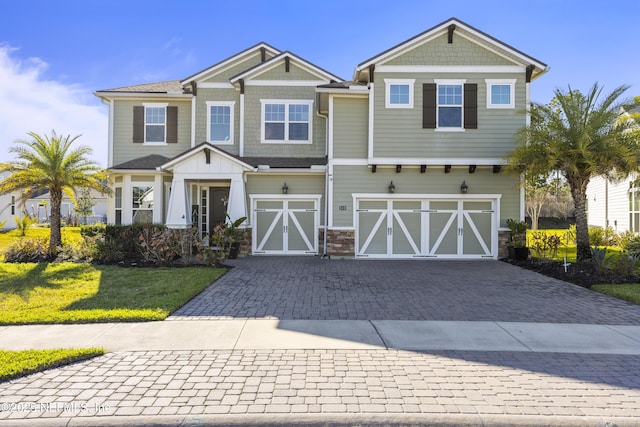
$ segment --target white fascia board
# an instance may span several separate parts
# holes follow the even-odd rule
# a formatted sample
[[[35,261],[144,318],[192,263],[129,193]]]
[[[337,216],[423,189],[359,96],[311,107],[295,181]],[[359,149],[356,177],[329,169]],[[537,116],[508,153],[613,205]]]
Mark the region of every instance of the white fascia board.
[[[283,62],[287,56],[294,60],[295,65],[309,72],[322,80],[324,84],[330,81],[330,80],[343,81],[341,78],[319,68],[290,52],[284,52],[279,55],[250,70],[235,76],[231,79],[231,83],[234,83],[242,79],[248,80],[260,75],[274,68]],[[245,85],[248,83],[245,80]]]
[[[450,165],[454,166],[481,165],[506,165],[507,161],[501,158],[421,158],[387,158],[373,157],[368,159],[368,164],[385,165],[412,165],[416,166],[423,165]]]
[[[268,167],[263,169],[260,165],[256,170],[251,172],[247,172],[247,174],[265,174],[288,175],[324,175],[326,170],[326,166],[322,165],[315,165],[310,168],[272,168]]]
[[[158,168],[158,170],[167,170],[172,168],[176,165],[190,158],[196,154],[202,151],[206,148],[213,152],[213,153],[241,166],[245,171],[251,171],[256,170],[256,168],[242,161],[219,150],[214,146],[208,143],[206,143],[201,145],[194,149],[189,150],[181,155],[169,161]]]
[[[171,174],[169,174],[163,171],[158,168],[154,169],[116,169],[110,168],[106,170],[107,174],[130,175],[160,175],[167,176]]]
[[[526,71],[526,67],[518,65],[510,66],[444,66],[422,65],[381,65],[376,68],[376,72],[380,73],[384,72],[389,73],[470,73],[521,73]]]
[[[198,83],[197,87],[199,88],[208,89],[233,89],[236,87],[230,83],[226,82],[201,82],[203,83]]]
[[[369,92],[369,88],[365,87],[362,89],[352,89],[355,87],[350,87],[349,89],[341,88],[316,88],[316,93],[324,93],[331,94],[337,97],[339,96],[346,97],[357,97],[366,98]]]
[[[332,165],[339,166],[368,166],[369,164],[368,160],[366,159],[344,158],[332,158],[330,161]]]
[[[200,79],[204,76],[212,73],[216,71],[221,72],[226,67],[230,65],[243,55],[247,55],[247,59],[257,55],[260,53],[260,48],[264,48],[272,54],[277,55],[281,53],[281,52],[271,47],[264,43],[260,43],[252,48],[238,53],[217,64],[214,65],[180,82],[183,85],[188,84],[192,81],[196,81]],[[252,50],[254,51],[253,55],[249,55]]]
[[[327,84],[328,80],[249,80],[245,82],[245,86],[272,86],[295,87],[315,87],[320,85]]]
[[[500,200],[503,194],[471,194],[449,193],[414,193],[416,194],[410,193],[405,194],[399,193],[352,193],[353,200],[360,199],[420,199],[447,200],[451,199],[480,200],[487,200],[491,199],[496,200]]]
[[[138,99],[142,100],[150,98],[161,99],[165,99],[169,100],[178,98],[179,99],[188,99],[192,98],[193,94],[176,94],[158,93],[126,92],[94,92],[95,96],[109,100],[120,98],[124,98],[132,100]]]

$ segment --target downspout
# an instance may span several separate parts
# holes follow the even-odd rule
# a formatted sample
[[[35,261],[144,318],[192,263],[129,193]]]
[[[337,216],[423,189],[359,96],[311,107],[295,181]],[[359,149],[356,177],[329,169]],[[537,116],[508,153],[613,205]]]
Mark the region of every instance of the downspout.
[[[328,168],[329,166],[327,161],[327,165],[325,171],[325,198],[324,202],[325,206],[324,213],[325,214],[324,221],[323,244],[323,254],[320,259],[330,259],[330,255],[327,254],[327,244],[328,222],[328,209],[329,205],[328,200],[328,190],[329,182],[328,184],[329,177]],[[325,119],[325,155],[328,160],[328,149],[329,127],[329,123],[328,116],[322,115],[320,112],[320,95],[318,95],[317,104],[316,115],[321,118]]]

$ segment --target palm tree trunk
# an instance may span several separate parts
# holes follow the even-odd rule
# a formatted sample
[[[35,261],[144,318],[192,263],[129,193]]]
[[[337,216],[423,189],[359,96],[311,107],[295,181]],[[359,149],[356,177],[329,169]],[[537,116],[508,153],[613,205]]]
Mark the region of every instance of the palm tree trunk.
[[[586,190],[589,180],[578,177],[567,178],[569,184],[574,202],[576,219],[576,234],[577,252],[576,256],[578,262],[583,261],[588,261],[592,259],[592,255],[589,241],[588,226],[586,207]]]
[[[51,204],[50,227],[49,255],[54,256],[57,254],[57,247],[62,246],[61,237],[61,212],[62,190],[51,190],[50,193]]]

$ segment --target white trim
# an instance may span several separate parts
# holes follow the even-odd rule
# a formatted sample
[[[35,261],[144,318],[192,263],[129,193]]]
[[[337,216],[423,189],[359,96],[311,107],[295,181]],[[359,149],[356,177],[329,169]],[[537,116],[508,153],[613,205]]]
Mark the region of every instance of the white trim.
[[[327,158],[330,162],[333,158],[333,147],[334,141],[333,142],[334,134],[333,136],[334,129],[333,131],[334,121],[333,117],[334,111],[334,98],[331,94],[328,97],[328,118],[329,116],[327,135]]]
[[[192,97],[191,108],[191,145],[192,149],[195,145],[196,137],[196,97]]]
[[[385,86],[385,108],[411,109],[414,107],[414,89],[415,79],[388,79],[384,78]],[[392,104],[390,97],[390,89],[392,85],[403,86],[408,86],[408,104]]]
[[[312,165],[311,168],[271,168],[265,165],[259,165],[257,169],[253,174],[266,174],[289,175],[299,175],[303,174],[322,175],[326,172],[326,165]],[[247,175],[253,172],[246,172]]]
[[[260,132],[261,138],[260,142],[264,144],[312,144],[313,140],[313,112],[314,100],[296,99],[260,99],[261,107],[261,111]],[[265,104],[285,104],[284,135],[284,140],[267,140],[265,137]],[[308,140],[289,140],[289,124],[294,122],[289,122],[289,108],[291,104],[308,105]]]
[[[373,82],[369,84],[370,90],[369,94],[368,127],[368,158],[372,158],[374,154],[374,118],[375,108],[374,84]]]
[[[221,72],[223,67],[231,64],[236,61],[241,57],[247,55],[246,61],[251,58],[260,54],[260,48],[264,48],[268,51],[275,55],[280,55],[280,51],[264,43],[260,43],[257,45],[236,54],[219,63],[207,68],[185,80],[181,81],[182,86],[183,85],[187,84],[215,71]]]
[[[113,166],[114,136],[114,116],[115,100],[109,100],[108,129],[108,167]]]
[[[272,86],[295,87],[314,87],[325,84],[329,82],[328,80],[249,80],[245,82],[245,86]]]
[[[333,165],[342,166],[368,166],[370,162],[366,159],[344,158],[331,158],[329,162]]]
[[[244,93],[240,93],[239,118],[239,156],[242,157],[244,156],[244,137],[245,105],[245,97]]]
[[[364,98],[368,96],[367,91],[368,93],[369,88],[365,86],[352,86],[348,89],[342,88],[324,88],[316,87],[316,93],[324,93],[333,94],[337,96],[345,97],[359,97]]]
[[[436,131],[455,132],[461,132],[465,131],[464,124],[464,84],[466,83],[466,79],[433,79],[437,86],[436,89]],[[444,105],[441,107],[453,107],[460,108],[461,117],[460,119],[460,127],[447,126],[449,127],[440,126],[439,121],[440,106],[439,97],[439,90],[441,85],[457,86],[461,86],[461,101],[460,105]]]
[[[485,79],[486,86],[487,100],[487,109],[515,109],[515,84],[517,81],[517,79]],[[492,93],[491,93],[493,85],[508,86],[510,89],[510,104],[492,104]]]
[[[355,227],[341,226],[339,227],[328,227],[329,230],[350,230],[355,231]]]
[[[155,103],[143,102],[144,112],[143,122],[144,130],[143,145],[156,146],[162,146],[167,145],[167,111],[168,103]],[[163,141],[147,141],[147,131],[146,112],[147,108],[164,108],[164,124],[162,125],[164,128],[164,134]],[[160,124],[150,124],[150,126],[160,126]]]
[[[493,199],[500,200],[503,194],[453,194],[447,193],[439,194],[430,193],[426,194],[416,193],[409,194],[393,193],[352,193],[352,197],[354,201],[357,199],[372,199],[376,200],[385,199],[403,200],[401,199],[412,200],[418,199],[441,200],[464,199],[465,201],[482,200]],[[354,203],[354,211],[356,207]]]
[[[234,83],[241,79],[245,79],[245,85],[252,76],[257,76],[270,70],[277,66],[284,61],[286,57],[292,59],[296,66],[309,73],[314,75],[320,79],[327,79],[322,82],[326,83],[331,80],[342,81],[341,78],[326,71],[312,64],[292,53],[287,51],[279,54],[273,57],[253,68],[244,71],[236,75],[231,78],[231,83]]]
[[[201,82],[203,83],[198,83],[197,87],[200,89],[200,88],[205,89],[235,89],[235,86],[230,83],[226,82]]]
[[[376,67],[375,71],[379,73],[428,73],[462,73],[466,74],[475,73],[481,73],[485,74],[492,73],[522,73],[526,71],[526,66],[492,66],[484,65],[480,66],[466,65],[461,66],[441,65],[381,65]]]
[[[158,101],[165,99],[172,101],[176,100],[171,98],[175,98],[188,99],[194,96],[191,94],[176,94],[158,93],[136,92],[101,92],[94,92],[95,96],[110,100],[121,98],[136,99],[143,100],[147,100],[150,98],[158,98]]]
[[[213,145],[209,143],[202,143],[194,149],[185,152],[157,168],[158,171],[163,171],[168,170],[185,160],[190,158],[206,148],[212,150],[215,154],[224,158],[240,166],[246,171],[255,171],[256,168],[218,149]]]
[[[206,137],[205,141],[218,145],[234,145],[235,141],[234,137],[235,123],[235,101],[206,101]],[[230,111],[229,136],[229,140],[210,140],[211,123],[211,119],[210,108],[215,106],[216,107],[229,107]]]
[[[507,165],[507,160],[500,158],[399,158],[377,157],[367,159],[369,164],[384,165],[437,165],[467,166],[470,165],[482,165],[486,166],[491,165]]]

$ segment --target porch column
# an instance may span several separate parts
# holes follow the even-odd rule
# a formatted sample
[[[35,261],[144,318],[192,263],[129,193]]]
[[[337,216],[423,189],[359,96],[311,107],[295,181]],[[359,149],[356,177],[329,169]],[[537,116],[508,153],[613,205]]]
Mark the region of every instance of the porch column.
[[[242,228],[248,223],[248,216],[246,206],[246,197],[244,184],[242,175],[237,176],[232,176],[229,194],[229,202],[227,208],[227,212],[229,215],[232,222],[242,217],[247,217],[247,221],[243,223]]]
[[[185,229],[191,227],[191,217],[189,205],[189,198],[187,193],[188,187],[185,182],[184,178],[174,177],[172,183],[172,188],[169,200],[166,226],[170,228],[181,229]]]
[[[154,179],[153,200],[153,224],[161,224],[163,221],[163,212],[164,200],[163,175],[156,175]]]

